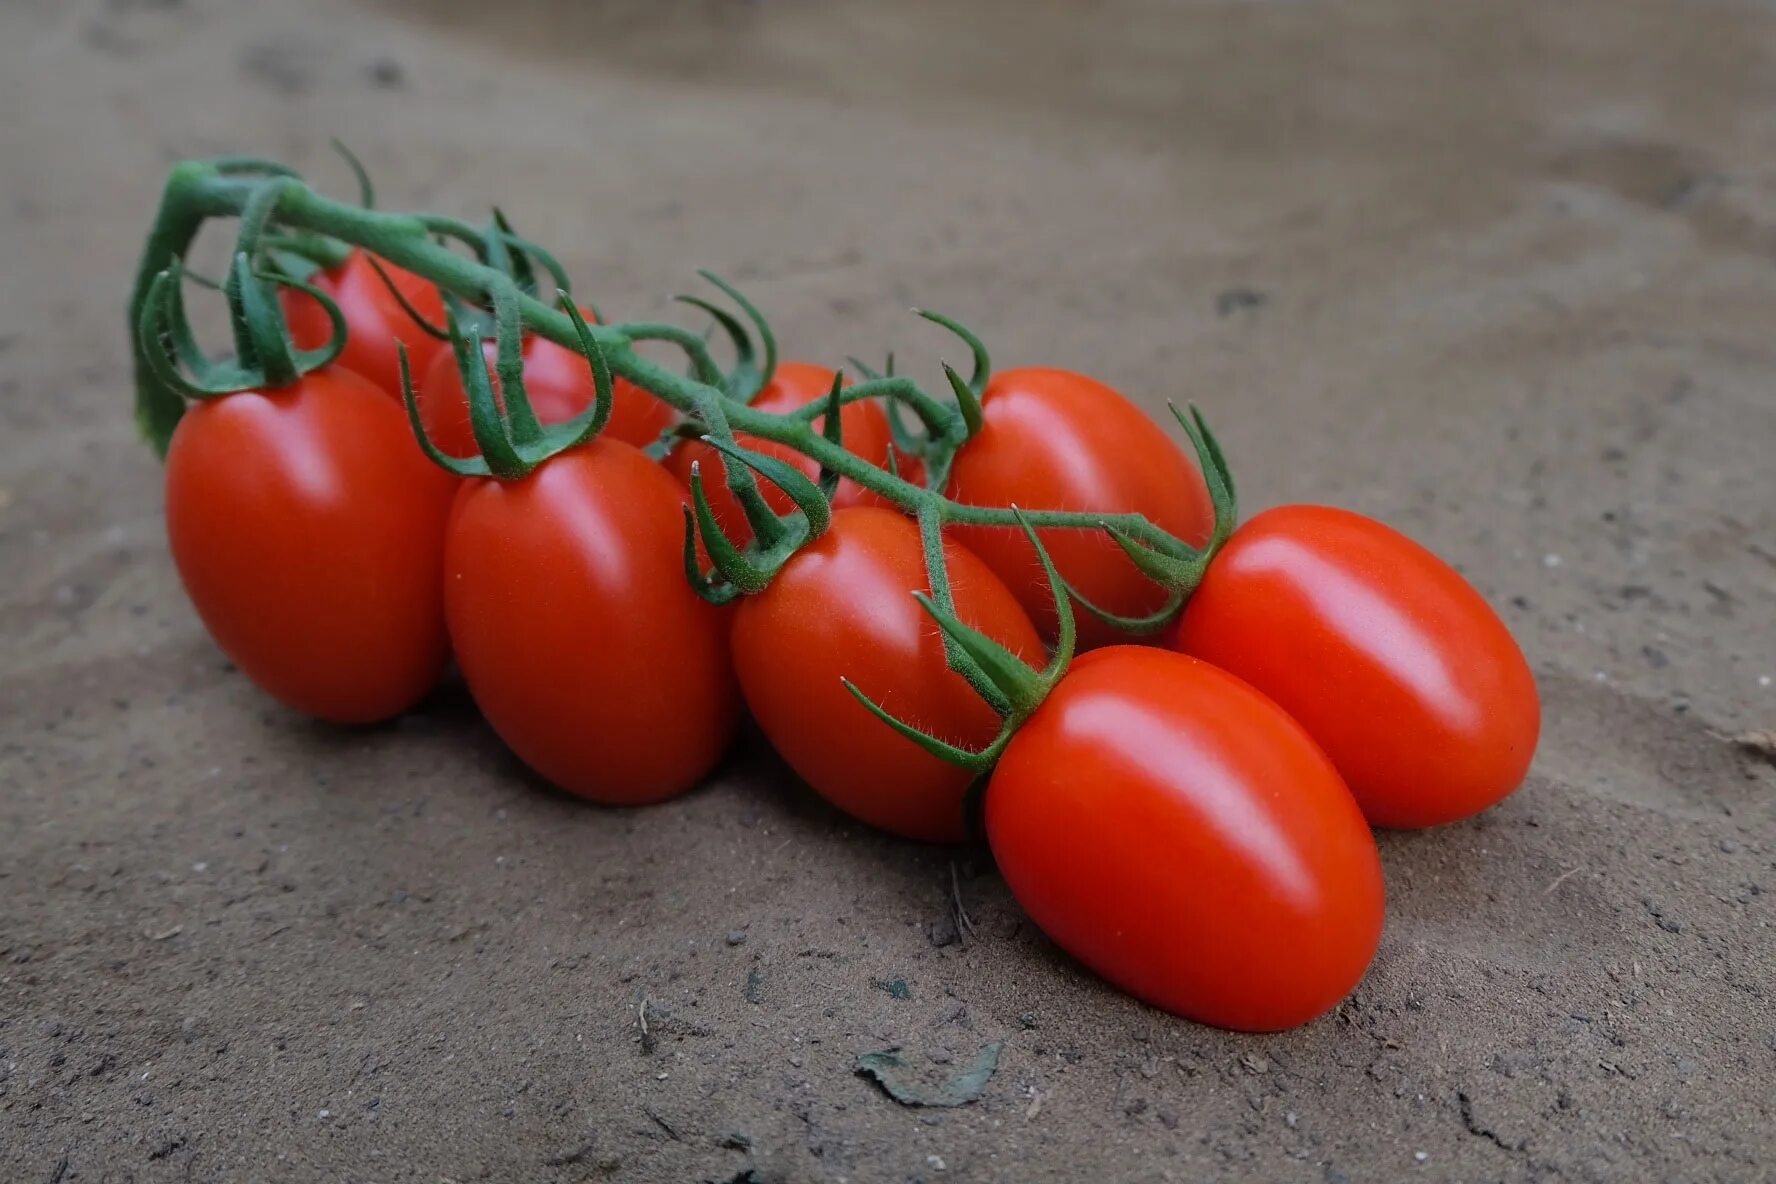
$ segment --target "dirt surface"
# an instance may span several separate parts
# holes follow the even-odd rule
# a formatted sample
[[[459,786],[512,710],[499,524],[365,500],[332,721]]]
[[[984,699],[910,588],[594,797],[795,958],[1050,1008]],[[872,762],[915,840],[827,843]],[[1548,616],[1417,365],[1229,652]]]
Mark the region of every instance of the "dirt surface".
[[[0,637],[0,1177],[8,1181],[395,1181],[1766,1180],[1776,1159],[1775,765],[1727,738],[1776,724],[1776,10],[1753,2],[1225,3],[348,3],[343,0],[13,0],[0,7]],[[1546,694],[1546,739],[1527,787],[1489,816],[1433,833],[1383,836],[1392,912],[1373,972],[1336,1015],[1281,1037],[1234,1037],[1140,1007],[1073,966],[1032,929],[984,861],[868,835],[810,797],[753,741],[702,791],[645,813],[587,809],[527,781],[452,689],[393,727],[349,733],[306,724],[257,695],[204,638],[164,551],[157,465],[132,436],[121,301],[167,165],[224,149],[278,156],[347,192],[325,137],[342,134],[380,175],[385,201],[476,215],[498,200],[610,310],[651,315],[703,265],[741,279],[776,318],[790,353],[830,360],[895,347],[930,377],[945,339],[903,312],[915,300],[968,320],[1006,361],[1070,364],[1141,397],[1199,399],[1223,433],[1250,509],[1285,500],[1330,500],[1381,516],[1459,562],[1523,638]],[[1004,1048],[981,1100],[956,1110],[905,1109],[852,1070],[857,1054],[892,1046],[934,1076],[963,1070],[990,1041]],[[956,936],[952,883],[976,928]]]

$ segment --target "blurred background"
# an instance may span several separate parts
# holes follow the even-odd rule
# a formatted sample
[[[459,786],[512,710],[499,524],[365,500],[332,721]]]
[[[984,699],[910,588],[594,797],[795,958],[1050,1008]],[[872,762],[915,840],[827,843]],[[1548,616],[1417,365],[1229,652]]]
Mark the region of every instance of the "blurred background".
[[[1416,3],[1411,0],[1004,0],[402,3],[386,0],[8,0],[0,26],[0,1030],[0,1177],[21,1180],[643,1180],[1756,1179],[1774,1155],[1770,908],[1776,768],[1730,739],[1776,725],[1776,8],[1749,0]],[[1382,836],[1394,906],[1376,969],[1339,1014],[1281,1038],[1234,1038],[1145,1010],[1068,964],[1025,922],[986,862],[867,835],[816,803],[756,744],[707,789],[642,816],[576,808],[519,778],[457,692],[391,729],[342,734],[302,724],[257,696],[204,639],[164,551],[157,465],[132,435],[122,301],[166,169],[184,157],[242,151],[286,160],[335,193],[352,192],[328,137],[344,138],[378,177],[381,201],[479,218],[496,201],[614,318],[654,316],[706,266],[737,280],[774,320],[786,355],[831,363],[888,349],[927,379],[951,341],[905,312],[914,303],[966,321],[1004,364],[1057,364],[1099,376],[1158,412],[1169,399],[1198,401],[1224,439],[1248,512],[1282,501],[1333,501],[1383,518],[1459,564],[1519,634],[1543,684],[1548,731],[1529,786],[1492,815],[1425,836]],[[932,1065],[965,1064],[986,1040],[1008,1042],[987,1096],[958,1112],[906,1111],[850,1073],[857,1052],[897,1044]],[[980,929],[973,941],[943,928],[955,883]]]

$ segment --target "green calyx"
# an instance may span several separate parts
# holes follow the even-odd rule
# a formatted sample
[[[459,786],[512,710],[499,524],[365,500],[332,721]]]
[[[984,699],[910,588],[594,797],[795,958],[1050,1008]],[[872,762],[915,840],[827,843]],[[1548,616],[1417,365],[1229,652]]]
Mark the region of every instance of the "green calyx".
[[[951,667],[1001,713],[1003,723],[995,739],[979,751],[964,749],[898,719],[847,679],[842,685],[873,715],[934,757],[980,775],[989,772],[1022,724],[1038,709],[1065,674],[1076,650],[1076,625],[1065,587],[1047,550],[1021,510],[1011,508],[1039,557],[1056,607],[1058,635],[1054,652],[1046,666],[1035,668],[983,632],[963,623],[950,602],[948,589],[913,595],[942,631]]]
[[[181,400],[203,400],[249,390],[279,389],[291,385],[303,374],[331,363],[345,345],[346,323],[336,304],[320,289],[277,273],[253,270],[245,253],[237,255],[222,289],[228,300],[236,347],[235,357],[217,362],[209,358],[195,340],[184,305],[182,265],[177,262],[152,278],[137,311],[136,340],[138,361],[154,380]],[[295,350],[290,342],[275,292],[277,285],[298,289],[320,302],[333,326],[328,343],[318,350]]]
[[[758,512],[742,502],[755,537],[745,548],[735,543],[722,528],[708,498],[699,461],[692,464],[690,480],[691,506],[686,509],[685,559],[692,586],[704,597],[717,604],[763,591],[797,551],[823,534],[831,523],[829,498],[822,487],[793,466],[777,458],[747,449],[732,440],[706,434],[702,440],[722,453],[729,463],[724,466],[730,473],[740,467],[765,478],[788,496],[794,508],[786,514],[778,514],[758,495]],[[695,543],[700,535],[715,571],[703,573],[698,566]]]
[[[518,313],[516,285],[508,281],[495,284],[491,294],[497,328],[495,372],[499,385],[497,393],[484,360],[480,337],[469,337],[454,310],[447,313],[450,343],[467,398],[471,427],[481,455],[467,458],[452,457],[438,449],[425,430],[404,344],[399,349],[403,399],[413,431],[430,460],[459,477],[489,477],[508,480],[522,479],[552,457],[592,440],[608,421],[613,401],[613,384],[608,362],[585,320],[566,291],[558,292],[559,302],[576,329],[581,354],[587,359],[594,379],[594,399],[587,409],[564,423],[544,426],[537,418],[526,391],[523,376],[523,329]]]

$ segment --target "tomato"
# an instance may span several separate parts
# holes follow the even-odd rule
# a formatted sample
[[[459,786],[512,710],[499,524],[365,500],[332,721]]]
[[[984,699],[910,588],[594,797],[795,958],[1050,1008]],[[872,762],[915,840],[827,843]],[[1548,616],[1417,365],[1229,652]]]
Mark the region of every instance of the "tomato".
[[[1241,526],[1213,561],[1180,620],[1173,644],[1250,682],[1298,719],[1332,758],[1373,825],[1421,828],[1465,818],[1500,801],[1524,780],[1541,728],[1535,680],[1519,647],[1490,606],[1457,572],[1424,548],[1379,522],[1345,510],[1299,505],[1268,510]]]
[[[1377,948],[1384,916],[1384,886],[1376,846],[1360,812],[1331,763],[1296,722],[1257,691],[1204,662],[1159,648],[1120,645],[1082,656],[1009,743],[985,793],[985,823],[990,846],[1008,886],[1029,915],[1057,944],[1108,980],[1146,1002],[1194,1020],[1242,1031],[1273,1031],[1304,1023],[1335,1005],[1358,982]]]
[[[413,705],[434,683],[447,657],[442,584],[443,536],[455,482],[414,448],[406,417],[377,388],[351,372],[331,367],[304,376],[289,388],[238,393],[196,403],[180,420],[167,454],[165,511],[172,556],[198,615],[223,651],[256,684],[296,711],[342,724],[370,722],[396,716]]]
[[[400,398],[401,386],[397,342],[405,344],[413,376],[423,375],[436,353],[449,351],[443,343],[420,328],[400,305],[362,250],[355,250],[341,267],[314,275],[308,282],[326,292],[340,307],[347,325],[347,341],[335,363],[367,378],[390,395]],[[312,297],[296,289],[281,288],[280,296],[291,338],[299,349],[319,349],[327,343],[333,327],[323,307]],[[432,282],[387,262],[382,265],[411,305],[436,327],[444,324],[443,297]]]
[[[481,712],[517,757],[563,790],[604,804],[629,805],[661,800],[689,789],[716,764],[737,726],[738,697],[727,647],[727,614],[697,597],[685,578],[682,562],[684,488],[641,451],[621,441],[598,439],[549,459],[521,480],[472,479],[464,483],[450,521],[444,559],[446,616],[458,663]]]
[[[713,447],[696,439],[682,442],[667,459],[668,468],[688,486],[693,464],[700,465],[704,489],[718,523],[736,544],[743,545],[752,538],[752,532],[738,501],[726,486],[725,459]],[[785,414],[829,395],[836,371],[794,361],[778,364],[773,379],[753,401],[752,407],[774,414]],[[847,450],[878,465],[886,466],[893,438],[884,409],[874,401],[851,403],[841,408],[841,436]],[[819,464],[786,446],[738,432],[736,441],[746,448],[787,462],[811,478],[818,476]],[[832,503],[835,509],[882,503],[872,492],[846,478],[840,482]],[[760,487],[767,502],[781,514],[790,511],[793,502],[780,490],[761,478]],[[824,415],[812,422],[816,431],[824,422]]]
[[[1000,717],[947,665],[941,634],[910,593],[928,588],[918,526],[900,513],[859,506],[835,513],[829,531],[794,555],[766,590],[740,603],[731,638],[735,664],[747,704],[773,746],[807,783],[838,807],[872,825],[915,839],[952,843],[965,837],[963,799],[972,775],[931,755],[875,717],[840,684],[845,678],[900,719],[959,746],[978,750],[999,732]],[[1027,659],[1042,661],[1042,644],[1027,616],[998,578],[960,544],[946,540],[945,553],[959,617]]]
[[[1141,514],[1155,525],[1196,546],[1208,540],[1214,513],[1203,478],[1181,447],[1137,406],[1109,387],[1083,375],[1057,369],[1023,368],[998,372],[982,394],[982,428],[956,455],[946,491],[953,500],[970,505]],[[1051,528],[1038,532],[1062,577],[1095,605],[1121,616],[1145,616],[1163,608],[1168,593],[1142,575],[1111,538],[1099,531]],[[958,537],[1001,576],[1050,641],[1055,637],[1056,617],[1049,587],[1029,540],[1019,527],[957,527]],[[1085,649],[1119,640],[1118,632],[1087,612],[1078,614],[1079,646]]]
[[[569,419],[593,403],[595,391],[590,365],[581,353],[539,336],[532,336],[524,350],[525,387],[544,424],[560,421],[544,411],[546,402],[553,401],[563,409],[558,419]],[[612,411],[600,435],[644,447],[654,443],[678,416],[674,408],[628,380],[613,376]],[[589,324],[596,323],[596,317],[589,308],[581,310]]]

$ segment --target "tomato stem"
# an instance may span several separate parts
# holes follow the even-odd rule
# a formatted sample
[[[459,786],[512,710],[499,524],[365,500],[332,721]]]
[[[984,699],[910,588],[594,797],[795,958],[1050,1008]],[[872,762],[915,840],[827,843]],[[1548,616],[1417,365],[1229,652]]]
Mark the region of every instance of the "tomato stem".
[[[927,310],[917,314],[958,336],[972,355],[969,378],[944,365],[950,398],[940,399],[894,371],[892,354],[881,374],[853,360],[864,381],[783,415],[750,405],[776,373],[777,345],[768,321],[737,287],[711,272],[699,273],[739,311],[694,294],[677,298],[708,314],[733,347],[734,364],[724,372],[701,334],[666,323],[588,324],[570,297],[569,277],[552,254],[518,233],[497,208],[484,229],[444,215],[375,210],[373,189],[362,165],[341,148],[359,183],[361,205],[334,200],[314,191],[289,167],[248,156],[184,162],[173,167],[141,258],[130,302],[138,427],[162,456],[188,400],[255,383],[273,385],[333,359],[344,342],[344,317],[321,291],[293,277],[303,258],[324,265],[360,248],[406,311],[431,334],[447,339],[462,375],[479,457],[445,457],[424,434],[404,347],[400,358],[404,397],[419,440],[433,460],[461,476],[521,477],[558,452],[593,438],[610,414],[614,377],[633,383],[688,417],[686,436],[703,438],[724,456],[725,482],[746,515],[754,540],[743,549],[722,533],[709,502],[701,469],[693,466],[686,543],[686,572],[701,595],[719,601],[762,589],[788,558],[827,527],[830,497],[846,479],[917,516],[929,575],[928,610],[938,622],[951,666],[1007,719],[999,747],[1063,672],[1076,638],[1072,603],[1127,630],[1148,631],[1170,623],[1234,527],[1234,485],[1219,444],[1196,409],[1173,411],[1196,452],[1216,514],[1212,537],[1198,548],[1136,514],[969,505],[945,496],[952,459],[985,426],[982,400],[992,362],[981,340],[957,321]],[[943,555],[942,530],[951,525],[1021,527],[1035,545],[1055,597],[1061,638],[1054,660],[1040,672],[957,620]],[[1169,596],[1160,611],[1139,619],[1114,616],[1087,601],[1061,579],[1037,530],[1102,530]],[[179,288],[183,259],[205,221],[228,216],[241,220],[239,250],[226,284],[236,316],[236,359],[210,363],[190,338]],[[593,370],[595,405],[565,424],[542,425],[524,391],[522,345],[528,333],[582,353]],[[884,402],[898,449],[924,462],[924,486],[904,479],[895,457],[862,457],[847,450],[842,437],[841,410],[862,399]],[[270,283],[296,287],[321,300],[335,327],[324,350],[292,352]],[[435,283],[446,297],[446,325],[427,325],[389,276],[385,263]],[[792,466],[736,442],[741,434],[784,446],[818,464],[818,484]],[[663,342],[683,351],[689,372],[678,372],[637,352],[641,342]],[[757,485],[760,476],[786,492],[796,508],[780,516]],[[480,343],[487,329],[496,340],[497,399]],[[696,532],[702,531],[714,574],[697,569]],[[897,411],[910,408],[922,433],[909,428]],[[540,281],[547,275],[556,302],[545,300]]]

